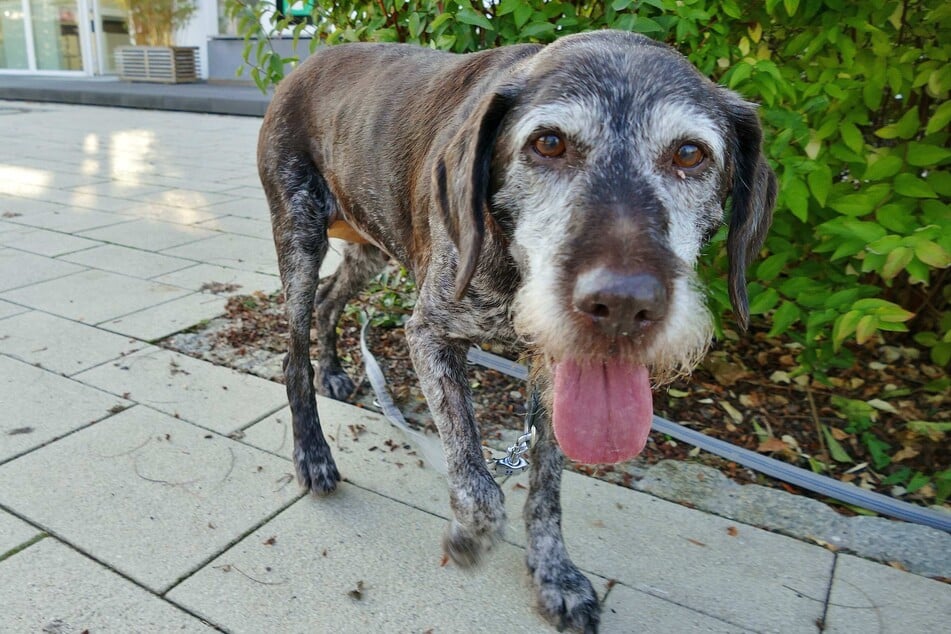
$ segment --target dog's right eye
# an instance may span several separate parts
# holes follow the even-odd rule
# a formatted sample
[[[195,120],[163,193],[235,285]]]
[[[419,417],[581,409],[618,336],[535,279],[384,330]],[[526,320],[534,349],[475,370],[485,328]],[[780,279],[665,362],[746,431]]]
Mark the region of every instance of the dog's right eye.
[[[566,145],[563,139],[556,134],[550,133],[545,133],[536,138],[532,143],[533,150],[540,155],[547,158],[557,158],[565,154],[566,150]]]

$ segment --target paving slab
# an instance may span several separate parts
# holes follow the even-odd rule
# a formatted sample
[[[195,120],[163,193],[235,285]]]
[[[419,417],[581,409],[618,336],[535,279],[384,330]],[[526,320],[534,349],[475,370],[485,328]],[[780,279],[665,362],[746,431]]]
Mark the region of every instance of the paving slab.
[[[218,213],[203,210],[197,207],[189,207],[163,204],[151,201],[135,200],[131,205],[116,213],[127,217],[132,216],[139,218],[146,218],[171,222],[188,225],[209,220],[217,217]]]
[[[271,224],[268,218],[250,218],[234,215],[225,215],[197,224],[202,227],[230,233],[264,239],[272,239],[272,233]],[[215,207],[223,211],[227,209],[227,203]]]
[[[45,194],[46,190],[41,189],[38,193],[42,192],[42,198],[31,196],[19,196],[4,191],[4,182],[0,177],[0,217],[13,221],[28,215],[37,215],[44,213],[63,210],[65,206],[50,201]],[[0,176],[3,176],[3,167],[0,165]],[[5,225],[14,223],[5,221]],[[17,226],[25,226],[18,223]],[[58,192],[61,190],[50,190]]]
[[[101,242],[78,237],[65,233],[40,229],[23,231],[22,233],[0,234],[0,244],[11,246],[21,250],[48,257],[55,257],[103,245]]]
[[[278,269],[274,241],[267,236],[259,238],[230,234],[219,234],[214,237],[202,241],[164,250],[165,254],[202,261],[207,263],[260,273],[276,273]]]
[[[90,209],[70,208],[65,207],[61,210],[26,215],[14,218],[13,221],[24,225],[72,233],[129,222],[129,217]]]
[[[99,323],[190,294],[189,290],[99,270],[86,270],[67,277],[44,282],[2,293],[2,298],[71,319],[88,323]],[[64,266],[77,266],[66,262],[59,262]]]
[[[29,309],[6,301],[0,300],[0,319],[4,319],[11,316],[29,311]]]
[[[439,542],[445,521],[368,491],[344,483],[336,495],[320,500],[309,497],[300,500],[171,591],[167,597],[232,632],[299,631],[367,632],[460,631],[551,632],[551,628],[534,610],[534,594],[524,567],[522,549],[503,543],[491,552],[482,568],[467,571],[450,564],[442,566]],[[624,632],[632,623],[651,631],[738,631],[733,626],[633,590],[634,600],[617,604],[621,609],[607,621],[617,627],[603,631]],[[618,600],[631,599],[631,594],[619,591]],[[603,588],[606,579],[594,581]],[[493,582],[483,582],[488,574]]]
[[[217,232],[192,226],[152,219],[139,219],[110,227],[82,232],[82,236],[97,240],[118,244],[149,251],[159,251],[219,235]]]
[[[288,486],[289,464],[273,456],[139,405],[0,467],[0,502],[44,529],[153,590],[162,592],[299,496],[297,486]],[[70,475],[50,487],[49,465],[82,465],[82,469],[70,469]]]
[[[132,583],[109,569],[52,538],[46,538],[0,563],[0,578],[6,580],[0,586],[0,603],[3,607],[3,622],[0,628],[7,632],[41,632],[57,634],[78,634],[82,632],[134,632],[142,634],[156,634],[168,632],[210,633],[215,631],[200,620]]]
[[[566,471],[563,480],[564,534],[574,561],[583,569],[680,605],[692,607],[740,628],[768,632],[815,632],[814,621],[822,616],[822,605],[804,597],[825,597],[834,555],[826,550],[790,538],[694,511],[653,497]],[[436,515],[449,517],[449,505],[444,478],[422,464],[414,448],[406,449],[403,435],[375,414],[320,397],[317,406],[343,478]],[[290,456],[292,445],[289,410],[283,409],[246,430],[243,441],[279,455]],[[516,544],[525,545],[522,515],[528,478],[512,478],[502,484],[509,520],[505,538]],[[748,566],[753,552],[758,565]]]
[[[159,191],[133,197],[146,202],[190,209],[200,208],[215,204],[228,202],[234,200],[236,196],[218,193],[180,188],[169,189],[164,188]]]
[[[146,344],[126,336],[121,336],[78,322],[36,311],[29,311],[0,321],[0,351],[28,363],[68,376],[131,353],[141,348]]]
[[[129,406],[128,402],[118,397],[0,354],[0,402],[3,408],[3,416],[0,420],[0,463],[108,416],[113,408]]]
[[[104,329],[138,338],[145,341],[154,341],[193,326],[201,322],[224,314],[227,301],[225,297],[199,292],[150,308],[99,324]]]
[[[22,548],[31,541],[42,535],[42,531],[34,527],[13,515],[0,509],[0,563],[14,551]]]
[[[0,248],[0,291],[18,288],[44,281],[54,279],[83,271],[84,267],[50,258],[9,248]]]
[[[113,244],[100,245],[100,246],[60,257],[59,259],[93,268],[110,271],[144,279],[152,278],[194,265],[193,261]]]
[[[206,211],[255,220],[270,222],[270,214],[267,202],[259,196],[251,198],[243,196],[229,201],[210,205],[204,208]],[[246,178],[247,182],[258,182],[258,177],[256,175]],[[225,192],[234,195],[234,189]]]
[[[281,288],[280,278],[276,275],[269,275],[208,264],[199,264],[188,268],[154,278],[158,282],[166,283],[196,291],[212,292],[226,296],[251,293],[255,291],[262,291],[266,293],[271,293]]]
[[[915,575],[849,555],[840,555],[837,560],[825,623],[827,633],[877,632],[882,634],[933,633],[947,631],[951,620],[951,585]]]
[[[75,379],[112,393],[121,395],[182,419],[225,434],[238,430],[272,413],[286,402],[286,392],[282,385],[173,352],[150,346],[118,361],[108,363],[76,375]]]

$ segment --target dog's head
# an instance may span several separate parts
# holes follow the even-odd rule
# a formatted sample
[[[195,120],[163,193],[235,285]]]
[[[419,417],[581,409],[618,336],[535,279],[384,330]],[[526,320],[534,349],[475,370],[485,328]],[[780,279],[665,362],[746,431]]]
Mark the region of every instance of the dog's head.
[[[745,269],[760,248],[770,223],[777,183],[761,152],[761,131],[754,106],[703,77],[679,54],[644,37],[619,32],[603,31],[563,38],[512,69],[510,76],[485,97],[458,133],[451,179],[437,168],[437,190],[461,256],[456,291],[463,293],[477,265],[488,212],[507,241],[523,278],[512,315],[519,335],[536,347],[554,373],[553,413],[556,433],[568,456],[591,462],[622,460],[643,446],[647,429],[626,429],[620,418],[650,419],[649,373],[658,382],[691,369],[704,353],[711,337],[711,322],[694,270],[701,248],[722,222],[725,200],[732,199],[728,241],[730,294],[737,320],[745,327],[748,318]],[[583,422],[595,412],[611,420],[594,427]],[[609,452],[592,445],[613,445]]]

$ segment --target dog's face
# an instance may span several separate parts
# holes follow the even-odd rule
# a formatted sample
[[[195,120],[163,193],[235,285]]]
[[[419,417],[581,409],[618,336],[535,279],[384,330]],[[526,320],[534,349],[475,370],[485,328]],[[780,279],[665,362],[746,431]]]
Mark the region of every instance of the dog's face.
[[[497,227],[505,234],[523,280],[514,302],[513,320],[518,333],[537,350],[553,372],[552,406],[556,435],[568,455],[592,463],[628,458],[643,447],[650,420],[648,375],[657,383],[690,370],[703,355],[711,338],[711,321],[694,270],[701,248],[722,222],[724,200],[732,195],[733,205],[729,240],[731,297],[741,325],[746,323],[745,266],[759,248],[769,223],[775,194],[775,178],[760,154],[761,134],[754,107],[703,77],[680,55],[645,38],[617,32],[600,32],[560,39],[514,71],[512,81],[487,98],[475,119],[466,193],[476,214],[483,194]],[[640,428],[628,430],[619,418],[641,419]],[[598,413],[607,420],[593,424],[586,421]],[[466,255],[464,236],[460,238],[460,254]]]

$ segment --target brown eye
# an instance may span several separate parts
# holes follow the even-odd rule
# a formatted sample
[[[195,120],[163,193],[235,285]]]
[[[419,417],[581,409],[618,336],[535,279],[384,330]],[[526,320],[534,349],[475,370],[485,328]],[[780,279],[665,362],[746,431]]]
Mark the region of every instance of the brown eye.
[[[673,162],[676,167],[687,169],[696,167],[703,162],[705,156],[700,147],[691,143],[686,143],[677,148],[673,157]]]
[[[556,158],[561,156],[566,152],[566,147],[565,143],[561,137],[552,133],[547,133],[540,136],[532,142],[533,149],[540,155],[547,158]]]

